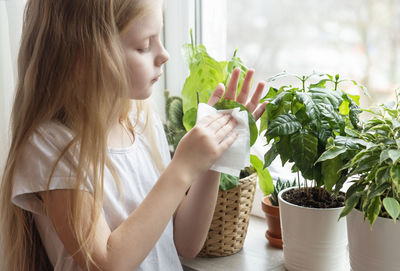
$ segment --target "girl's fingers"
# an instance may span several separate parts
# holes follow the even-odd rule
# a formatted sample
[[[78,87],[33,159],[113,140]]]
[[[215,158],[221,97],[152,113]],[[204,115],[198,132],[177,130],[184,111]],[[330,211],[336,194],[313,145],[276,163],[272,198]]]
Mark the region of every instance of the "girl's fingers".
[[[238,133],[234,131],[234,132],[231,133],[222,140],[222,142],[220,142],[220,146],[223,152],[227,150],[234,142],[237,138],[238,137]]]
[[[234,128],[236,127],[237,123],[234,119],[230,119],[227,123],[216,132],[216,138],[218,143],[221,143],[229,133],[231,133]]]
[[[268,102],[264,102],[259,106],[258,107],[254,112],[253,115],[255,119],[256,122],[261,116],[264,112],[265,111],[265,107],[267,103]]]
[[[196,125],[198,126],[202,126],[206,127],[213,123],[214,122],[218,119],[223,117],[226,115],[219,113],[214,113],[216,114],[211,114],[206,116],[199,121]]]
[[[235,100],[236,96],[236,92],[239,80],[240,73],[240,69],[236,67],[232,73],[231,78],[228,85],[225,95],[225,99],[234,100]]]
[[[207,127],[210,129],[211,133],[215,133],[214,134],[228,123],[232,118],[232,116],[228,114],[226,114],[221,117],[211,122],[210,123]]]
[[[243,82],[241,90],[237,98],[237,102],[243,104],[247,101],[250,92],[251,82],[252,78],[254,74],[254,70],[253,69],[249,69],[247,72],[247,73]]]
[[[253,112],[256,108],[258,105],[262,95],[263,91],[264,88],[266,83],[264,82],[259,82],[255,91],[250,101],[246,104],[246,108],[251,112]]]
[[[219,83],[214,91],[208,101],[208,105],[213,106],[220,101],[220,100],[223,96],[225,91],[225,86],[221,83]]]

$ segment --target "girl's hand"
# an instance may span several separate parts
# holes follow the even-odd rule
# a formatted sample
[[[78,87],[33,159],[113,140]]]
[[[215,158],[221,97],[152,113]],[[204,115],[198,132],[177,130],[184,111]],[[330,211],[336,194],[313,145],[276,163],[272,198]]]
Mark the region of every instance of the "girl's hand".
[[[192,181],[211,167],[217,160],[231,145],[236,139],[238,134],[235,132],[231,132],[237,124],[236,122],[230,114],[223,114],[217,113],[205,117],[194,126],[181,140],[178,145],[172,161],[178,164],[180,169],[186,171],[186,176],[190,176]]]
[[[225,99],[236,101],[241,104],[245,106],[253,115],[256,121],[258,120],[265,110],[266,102],[265,102],[260,105],[259,104],[263,90],[265,86],[265,82],[259,82],[256,89],[254,93],[248,102],[247,102],[250,90],[251,81],[254,73],[254,69],[249,69],[247,73],[243,82],[241,90],[237,98],[236,99],[236,95],[240,73],[240,69],[236,68],[233,72],[226,91],[224,86],[222,83],[217,86],[209,100],[208,103],[211,106],[215,105],[225,94]]]

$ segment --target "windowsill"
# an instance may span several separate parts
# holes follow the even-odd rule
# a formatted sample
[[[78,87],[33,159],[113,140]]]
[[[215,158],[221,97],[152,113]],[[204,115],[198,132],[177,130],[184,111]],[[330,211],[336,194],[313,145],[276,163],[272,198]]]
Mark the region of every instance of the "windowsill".
[[[247,234],[243,248],[240,252],[226,257],[206,258],[197,257],[194,259],[183,259],[182,262],[184,270],[189,271],[195,270],[196,271],[215,271],[219,270],[242,271],[250,270],[255,271],[260,270],[281,271],[285,270],[283,263],[283,250],[270,246],[265,236],[265,232],[267,228],[265,218],[261,218],[257,216],[252,216],[251,215]]]

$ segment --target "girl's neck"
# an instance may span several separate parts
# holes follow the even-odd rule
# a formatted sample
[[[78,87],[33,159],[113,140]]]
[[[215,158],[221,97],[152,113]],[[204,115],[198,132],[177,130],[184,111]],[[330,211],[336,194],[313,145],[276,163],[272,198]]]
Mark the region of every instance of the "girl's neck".
[[[134,143],[135,138],[133,133],[123,124],[117,121],[111,128],[108,137],[108,147],[115,148],[126,148],[130,146]]]

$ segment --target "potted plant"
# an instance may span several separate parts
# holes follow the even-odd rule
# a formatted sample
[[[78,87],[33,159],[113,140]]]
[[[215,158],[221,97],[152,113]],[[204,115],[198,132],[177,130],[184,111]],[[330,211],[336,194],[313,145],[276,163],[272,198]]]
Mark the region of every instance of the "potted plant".
[[[241,88],[247,69],[237,56],[235,51],[232,58],[228,61],[218,61],[209,56],[204,45],[195,45],[192,37],[192,43],[183,46],[183,53],[190,70],[190,75],[187,77],[181,93],[182,98],[178,98],[166,96],[167,122],[164,127],[170,143],[172,153],[182,136],[194,126],[196,121],[198,104],[207,102],[218,83],[223,82],[226,86],[234,69],[239,67],[241,72],[238,89]],[[246,235],[255,191],[257,175],[253,166],[243,169],[238,177],[222,173],[216,206],[207,238],[199,256],[226,256],[236,253],[242,249]],[[217,109],[229,109],[239,107],[241,111],[246,110],[248,114],[248,119],[250,134],[250,145],[254,144],[258,135],[257,127],[253,116],[244,106],[234,101],[223,99],[213,106]],[[174,122],[178,121],[179,125]]]
[[[282,76],[293,76],[299,79],[301,83],[300,87],[284,86],[277,88],[271,87],[264,99],[269,101],[265,112],[261,118],[261,131],[265,131],[266,142],[272,142],[272,146],[265,155],[264,167],[269,166],[274,159],[279,155],[284,166],[286,162],[293,162],[292,171],[304,177],[303,183],[298,180],[298,188],[289,188],[282,191],[278,194],[280,208],[281,222],[285,267],[289,270],[344,270],[346,263],[346,251],[347,241],[345,220],[337,221],[340,213],[344,207],[344,196],[339,192],[347,178],[345,172],[337,172],[352,158],[344,155],[333,158],[320,156],[332,145],[335,138],[348,135],[349,131],[359,131],[359,124],[358,115],[360,111],[357,104],[359,97],[350,95],[337,87],[344,80],[339,80],[339,75],[333,76],[325,74],[304,76],[298,76],[282,73],[268,80],[272,81]],[[308,83],[309,79],[318,76],[320,81],[314,83]]]
[[[364,122],[362,131],[354,132],[343,138],[335,139],[333,144],[326,152],[326,156],[347,155],[353,157],[342,169],[348,178],[353,178],[352,183],[346,194],[346,205],[339,217],[347,216],[347,226],[349,241],[349,252],[351,269],[357,271],[382,270],[389,271],[400,270],[400,261],[398,249],[400,242],[400,225],[395,222],[399,219],[400,210],[400,121],[399,93],[397,91],[395,103],[379,106],[374,110],[365,110],[374,115],[372,118]]]
[[[271,245],[278,248],[282,248],[282,241],[280,220],[278,196],[279,192],[287,188],[292,187],[296,185],[296,179],[291,183],[289,180],[283,181],[278,177],[274,186],[274,191],[269,195],[263,191],[265,195],[261,202],[262,210],[264,211],[268,227],[268,229],[265,234],[265,236],[268,240]]]

